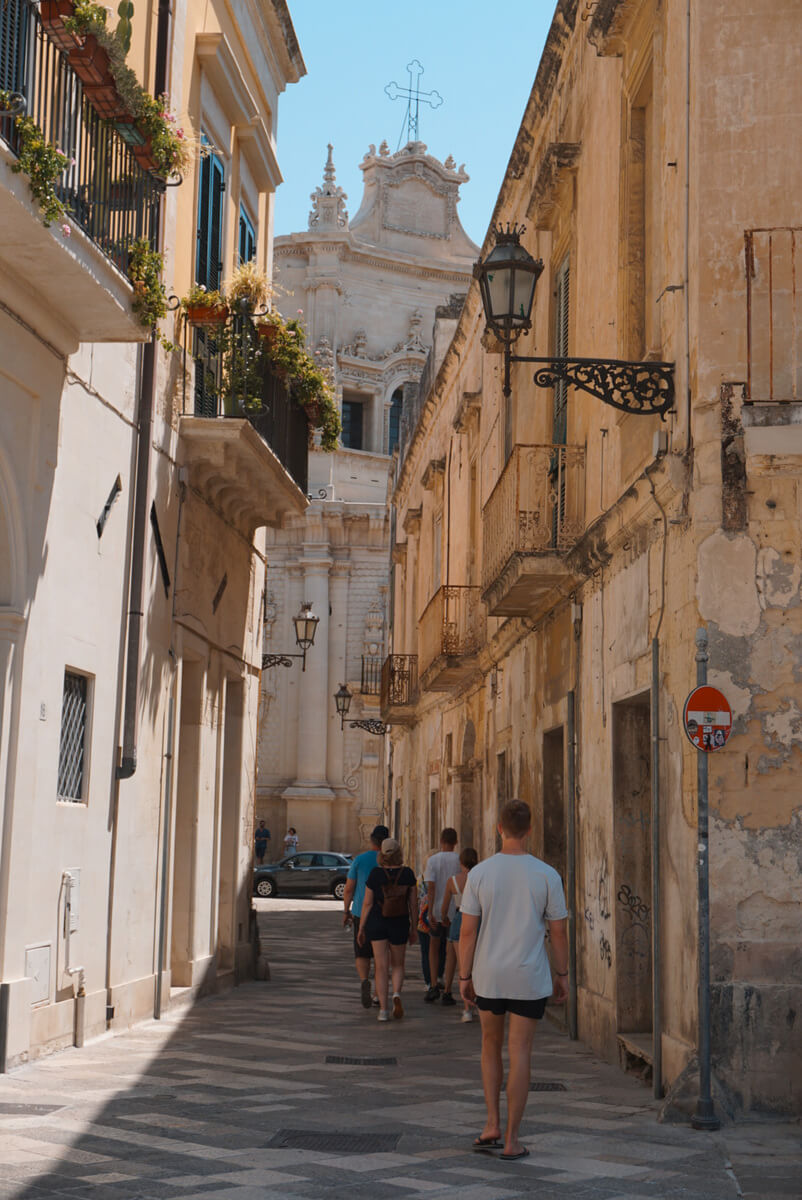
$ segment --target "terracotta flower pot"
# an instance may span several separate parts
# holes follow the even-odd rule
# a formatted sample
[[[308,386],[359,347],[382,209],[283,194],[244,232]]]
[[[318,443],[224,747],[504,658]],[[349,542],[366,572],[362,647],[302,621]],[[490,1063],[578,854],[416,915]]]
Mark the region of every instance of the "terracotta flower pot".
[[[315,426],[319,418],[320,412],[319,402],[313,401],[308,403],[304,407],[304,411],[310,425]]]
[[[276,326],[268,322],[256,323],[256,329],[259,336],[262,340],[266,342],[268,346],[273,344],[276,339],[278,331]]]
[[[107,53],[99,44],[93,35],[87,35],[81,45],[76,45],[69,51],[69,62],[75,72],[84,84],[90,87],[102,85],[110,79],[109,60]]]
[[[148,137],[141,145],[131,145],[131,150],[139,165],[145,170],[152,172],[156,171],[156,163],[152,153],[152,146],[151,139]]]
[[[187,305],[186,316],[188,323],[192,325],[221,325],[225,323],[228,317],[228,308],[224,305],[199,305]]]
[[[74,0],[41,0],[40,13],[42,24],[50,39],[63,51],[68,53],[81,43],[79,39],[65,30],[63,22],[74,14]]]
[[[99,85],[84,84],[84,92],[89,102],[101,118],[111,120],[125,115],[126,109],[119,95],[115,84],[112,78],[108,77],[104,82]]]

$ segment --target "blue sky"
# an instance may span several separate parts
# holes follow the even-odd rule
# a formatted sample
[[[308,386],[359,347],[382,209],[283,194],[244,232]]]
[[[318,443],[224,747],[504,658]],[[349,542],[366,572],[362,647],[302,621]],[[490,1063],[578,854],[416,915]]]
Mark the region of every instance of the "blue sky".
[[[310,192],[321,182],[327,143],[332,141],[338,183],[348,192],[348,214],[355,215],[362,195],[362,175],[357,166],[370,146],[386,139],[392,151],[397,149],[406,111],[403,100],[390,101],[383,90],[390,80],[407,87],[406,64],[416,58],[422,64],[421,91],[437,90],[445,102],[434,111],[422,105],[419,137],[441,161],[450,154],[466,168],[471,180],[463,186],[459,215],[469,235],[479,244],[483,240],[534,77],[555,5],[554,0],[523,0],[516,6],[496,6],[484,0],[404,0],[396,5],[380,0],[288,0],[308,73],[298,84],[290,85],[280,98],[278,118],[278,158],[285,181],[277,191],[275,234],[307,229]]]

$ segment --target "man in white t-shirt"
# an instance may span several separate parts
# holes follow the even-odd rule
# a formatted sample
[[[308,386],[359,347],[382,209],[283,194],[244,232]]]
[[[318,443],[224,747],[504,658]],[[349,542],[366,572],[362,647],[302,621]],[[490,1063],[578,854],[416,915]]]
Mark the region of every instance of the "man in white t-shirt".
[[[424,879],[427,886],[430,930],[429,957],[431,985],[425,997],[426,1002],[432,1003],[437,1000],[444,988],[438,979],[441,939],[447,937],[448,924],[441,923],[439,919],[448,879],[460,870],[459,857],[455,850],[457,842],[457,834],[455,829],[447,826],[440,835],[440,851],[431,856],[425,866]]]
[[[517,1138],[529,1091],[531,1051],[536,1021],[542,1018],[548,997],[561,1004],[568,996],[567,910],[562,883],[555,869],[526,852],[525,845],[532,825],[529,805],[514,799],[503,807],[498,827],[502,840],[501,851],[474,867],[468,876],[461,900],[462,924],[459,947],[460,989],[463,999],[479,1007],[482,1032],[482,1073],[488,1120],[473,1147],[478,1150],[501,1150],[500,1093],[503,1075],[502,1056],[506,1013],[510,1014],[508,1039],[507,1122],[501,1158],[509,1161],[526,1157],[529,1152]],[[547,923],[555,972],[554,982],[545,944]]]

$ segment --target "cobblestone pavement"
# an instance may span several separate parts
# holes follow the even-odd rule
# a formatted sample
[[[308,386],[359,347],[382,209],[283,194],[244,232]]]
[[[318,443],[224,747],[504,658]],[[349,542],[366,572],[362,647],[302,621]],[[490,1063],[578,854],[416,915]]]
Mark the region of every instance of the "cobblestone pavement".
[[[470,1142],[483,1123],[478,1024],[460,1024],[459,1009],[425,1005],[417,947],[411,953],[404,1020],[382,1025],[360,1005],[349,936],[341,930],[339,908],[330,902],[265,902],[262,907],[271,929],[271,983],[252,983],[121,1035],[39,1061],[0,1079],[0,1198],[247,1200],[299,1197],[311,1200],[430,1200],[458,1196],[462,1200],[656,1200],[715,1200],[745,1196],[759,1200],[802,1195],[799,1126],[750,1124],[713,1135],[656,1123],[656,1106],[647,1088],[568,1040],[544,1020],[536,1037],[533,1082],[560,1085],[560,1090],[533,1093],[521,1134],[531,1157],[513,1164],[470,1151]],[[375,1057],[376,1065],[349,1064],[347,1057]]]

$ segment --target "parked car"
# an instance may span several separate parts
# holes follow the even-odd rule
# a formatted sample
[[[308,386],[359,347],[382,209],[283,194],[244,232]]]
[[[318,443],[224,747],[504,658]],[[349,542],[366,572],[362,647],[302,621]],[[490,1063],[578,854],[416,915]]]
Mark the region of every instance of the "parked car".
[[[275,863],[258,866],[254,869],[254,893],[261,897],[296,894],[329,892],[338,900],[342,899],[351,859],[348,855],[332,852],[303,852],[290,855]]]

